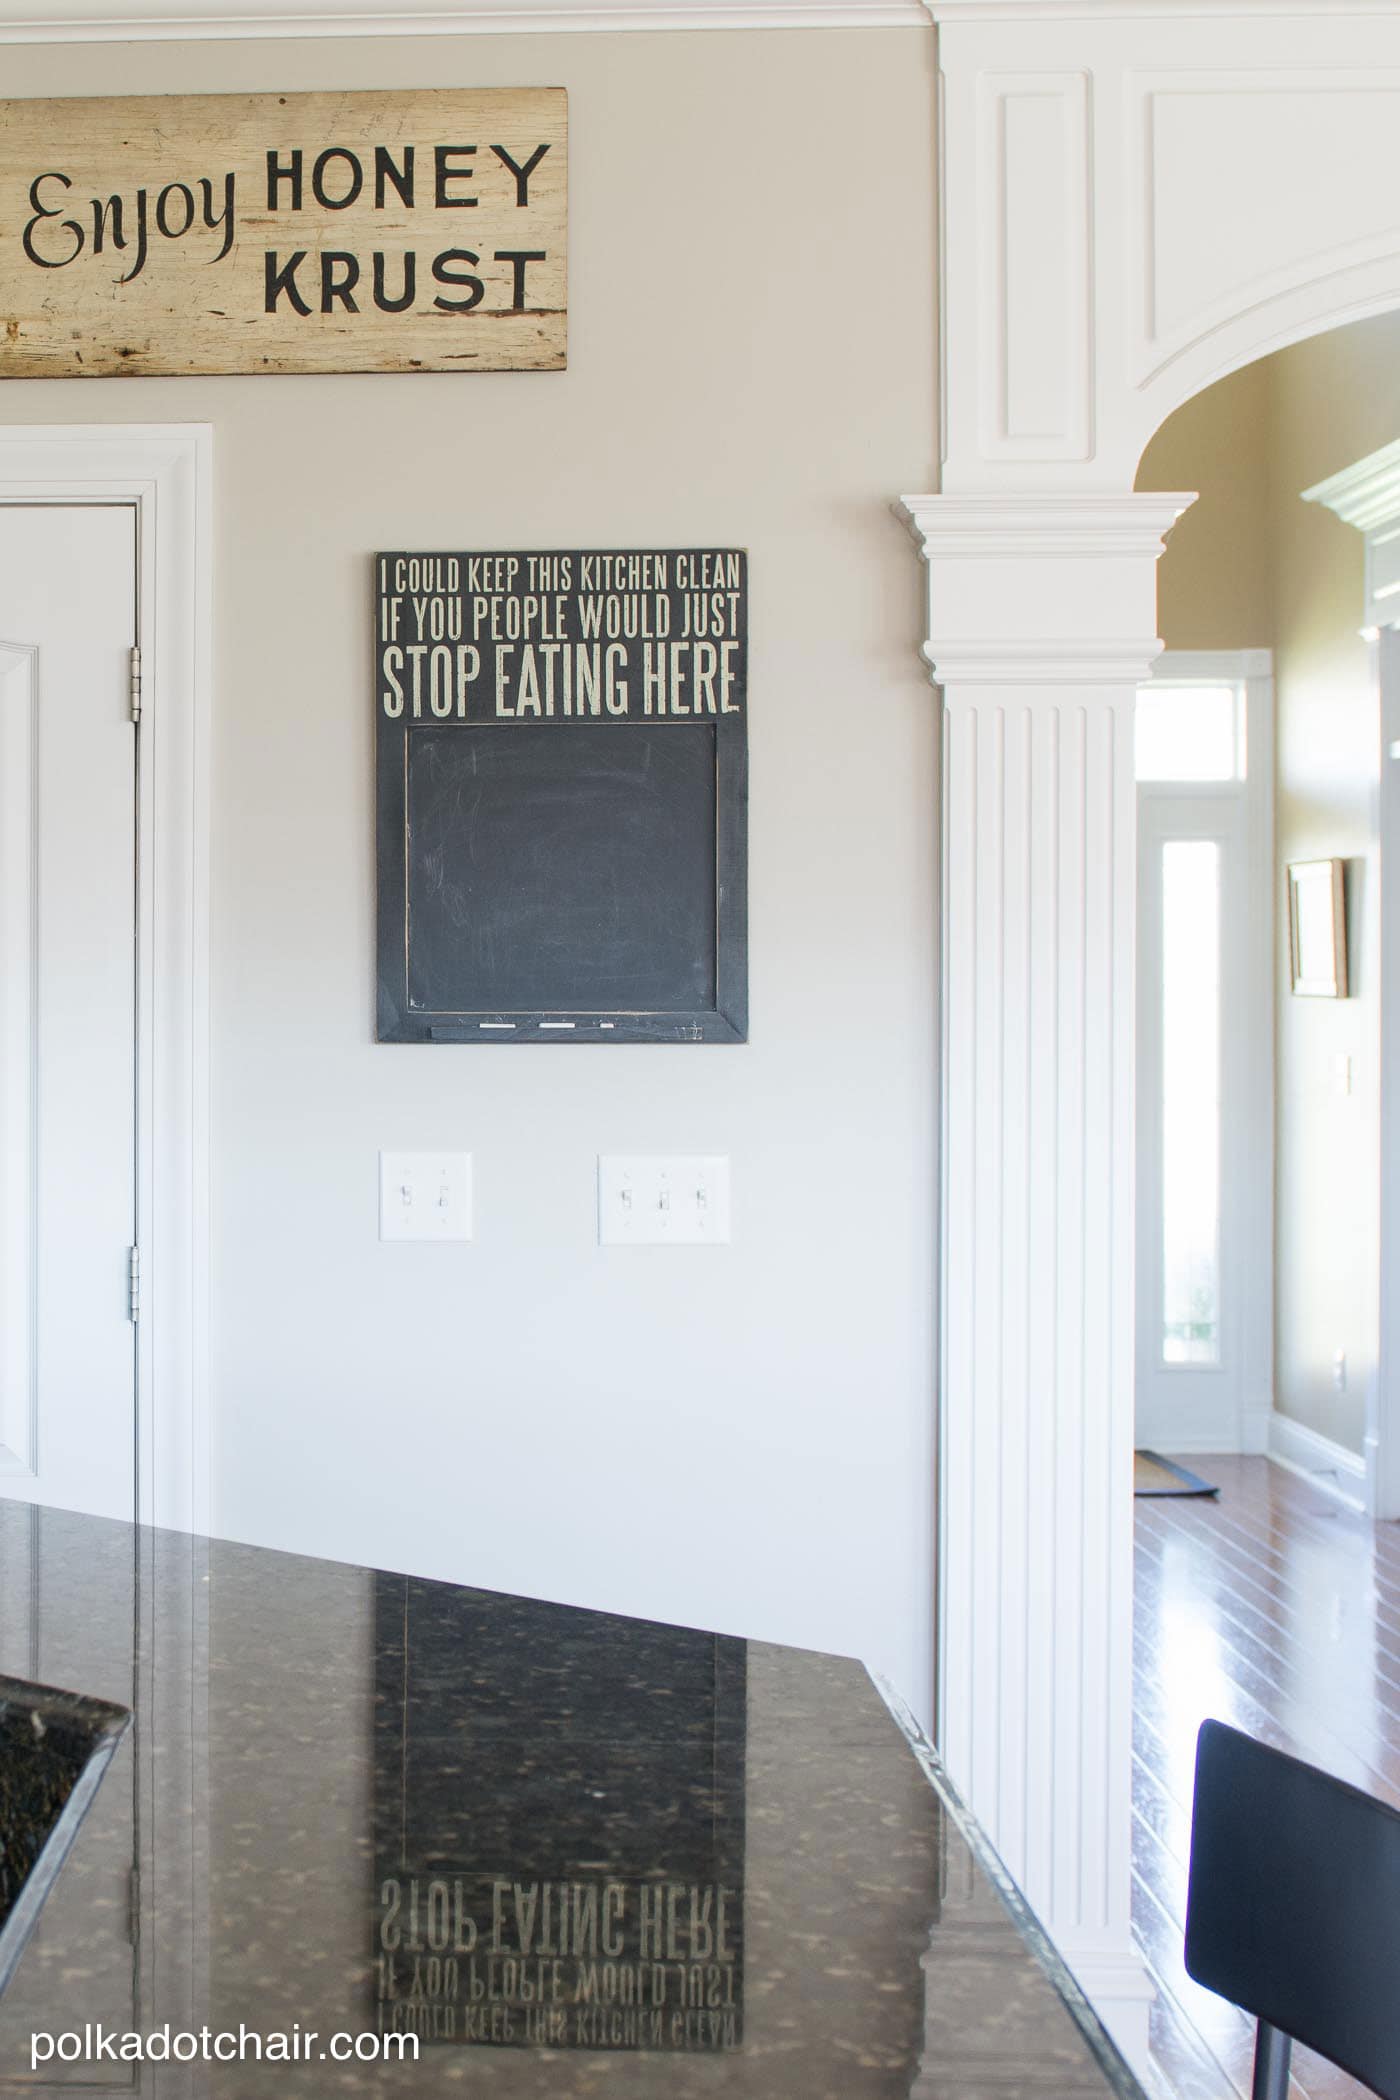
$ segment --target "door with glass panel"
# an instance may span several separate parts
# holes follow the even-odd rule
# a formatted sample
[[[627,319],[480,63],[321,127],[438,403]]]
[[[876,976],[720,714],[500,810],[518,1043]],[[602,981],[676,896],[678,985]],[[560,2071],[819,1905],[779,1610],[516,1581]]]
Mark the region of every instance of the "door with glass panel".
[[[1272,994],[1271,683],[1266,652],[1226,657],[1166,656],[1158,676],[1139,691],[1136,742],[1138,786],[1138,1126],[1136,1442],[1163,1452],[1263,1449],[1272,1399]]]

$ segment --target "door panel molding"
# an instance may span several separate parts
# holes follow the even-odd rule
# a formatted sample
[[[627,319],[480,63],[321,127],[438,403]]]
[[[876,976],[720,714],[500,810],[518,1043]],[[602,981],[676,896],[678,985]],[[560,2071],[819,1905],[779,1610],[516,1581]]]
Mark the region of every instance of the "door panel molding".
[[[144,691],[138,750],[137,1218],[142,1255],[142,1304],[137,1336],[137,1508],[142,1522],[208,1533],[212,1521],[209,1453],[208,765],[212,621],[212,426],[192,423],[164,425],[41,425],[0,427],[0,504],[132,504],[136,511],[138,619]]]

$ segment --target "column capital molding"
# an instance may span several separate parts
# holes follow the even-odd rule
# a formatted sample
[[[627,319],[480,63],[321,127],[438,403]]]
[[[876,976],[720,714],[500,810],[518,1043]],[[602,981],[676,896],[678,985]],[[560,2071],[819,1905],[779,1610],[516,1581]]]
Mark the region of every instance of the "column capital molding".
[[[1194,498],[1190,493],[1041,491],[907,495],[895,507],[926,563],[928,615],[923,655],[939,688],[973,704],[998,704],[997,688],[1055,707],[1061,687],[1095,693],[1104,705],[1144,681],[1162,646],[1156,636],[1156,566],[1169,531]]]
[[[1134,688],[1145,680],[1164,644],[1154,635],[1106,640],[1043,638],[931,641],[921,650],[935,683],[943,689],[973,687],[1015,687],[1024,699],[1028,689],[1090,686]]]
[[[1195,499],[1195,493],[1038,491],[1021,493],[990,492],[910,495],[898,499],[893,510],[909,530],[924,557],[1075,559],[1114,558],[1137,555],[1157,560],[1173,525]]]

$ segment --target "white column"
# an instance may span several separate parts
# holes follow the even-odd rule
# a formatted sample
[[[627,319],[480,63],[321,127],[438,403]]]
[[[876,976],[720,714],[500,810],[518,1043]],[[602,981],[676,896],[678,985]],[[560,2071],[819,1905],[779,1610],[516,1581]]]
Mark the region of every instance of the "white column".
[[[1143,2061],[1149,1990],[1130,1938],[1135,803],[1132,751],[1133,696],[1157,652],[1154,563],[1188,496],[1050,493],[909,497],[901,508],[928,561],[928,658],[943,700],[943,1092],[938,1743],[951,1775],[1127,2053]]]

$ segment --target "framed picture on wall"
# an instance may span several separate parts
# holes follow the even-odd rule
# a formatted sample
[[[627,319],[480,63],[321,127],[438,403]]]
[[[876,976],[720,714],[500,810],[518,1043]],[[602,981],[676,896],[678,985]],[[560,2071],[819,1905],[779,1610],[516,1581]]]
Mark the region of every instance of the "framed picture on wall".
[[[1342,857],[1291,863],[1287,869],[1291,987],[1294,995],[1343,999],[1349,995],[1345,915],[1345,863]]]

